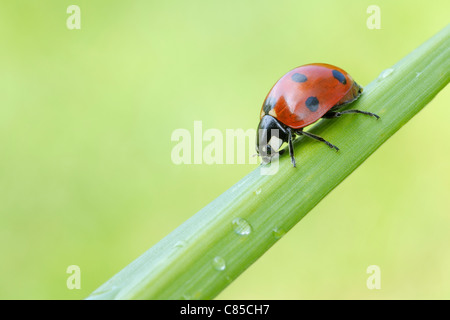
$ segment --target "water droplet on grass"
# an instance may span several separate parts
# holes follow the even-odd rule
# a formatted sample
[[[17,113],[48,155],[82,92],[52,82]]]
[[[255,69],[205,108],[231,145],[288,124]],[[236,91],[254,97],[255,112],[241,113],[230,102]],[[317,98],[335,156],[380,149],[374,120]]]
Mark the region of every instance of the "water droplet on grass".
[[[393,68],[389,68],[381,72],[380,76],[379,77],[379,78],[384,79],[391,75],[394,71],[394,69]]]
[[[86,298],[86,300],[90,300],[94,299],[99,300],[113,300],[117,295],[120,292],[121,288],[117,286],[112,286],[109,288],[103,289],[99,288]]]
[[[181,300],[191,300],[191,296],[188,294],[183,294],[181,298]]]
[[[248,222],[248,221],[242,218],[235,218],[232,222],[234,232],[237,234],[242,235],[247,235],[251,233],[252,229],[251,225]]]
[[[186,246],[186,242],[182,240],[180,240],[178,241],[174,244],[175,249],[176,248],[182,248]]]
[[[222,271],[226,269],[226,264],[225,260],[221,257],[220,256],[216,256],[213,260],[212,263],[214,268],[219,271]]]
[[[272,235],[277,239],[279,239],[284,236],[286,232],[285,233],[284,229],[280,228],[275,228],[274,230],[273,228]]]

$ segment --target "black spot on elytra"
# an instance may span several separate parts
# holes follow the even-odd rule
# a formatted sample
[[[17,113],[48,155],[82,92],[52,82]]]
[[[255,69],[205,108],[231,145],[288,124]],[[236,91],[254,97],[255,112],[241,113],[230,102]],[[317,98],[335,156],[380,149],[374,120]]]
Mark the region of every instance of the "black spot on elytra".
[[[292,80],[299,83],[302,83],[307,81],[307,77],[303,74],[299,73],[296,73],[291,76],[291,78]]]
[[[332,70],[333,77],[335,78],[341,83],[345,85],[347,82],[345,77],[340,71],[336,70]]]
[[[319,102],[317,98],[313,96],[311,96],[306,100],[305,104],[308,109],[313,112],[317,111],[319,106]]]
[[[263,111],[267,114],[275,107],[277,100],[275,98],[271,97],[267,97],[265,101],[264,102],[263,107]]]

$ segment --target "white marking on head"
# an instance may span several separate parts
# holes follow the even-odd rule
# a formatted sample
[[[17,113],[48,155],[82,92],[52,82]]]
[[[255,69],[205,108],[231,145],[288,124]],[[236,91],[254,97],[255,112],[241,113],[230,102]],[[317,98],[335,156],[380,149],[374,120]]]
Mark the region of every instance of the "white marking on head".
[[[275,136],[272,136],[268,143],[275,152],[277,152],[280,148],[283,143],[283,141],[279,138]]]

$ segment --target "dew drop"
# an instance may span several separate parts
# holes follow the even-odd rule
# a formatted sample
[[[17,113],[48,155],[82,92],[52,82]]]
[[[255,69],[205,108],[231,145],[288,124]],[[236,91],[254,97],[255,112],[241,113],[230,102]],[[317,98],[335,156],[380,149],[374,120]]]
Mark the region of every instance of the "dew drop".
[[[183,294],[181,298],[181,300],[191,300],[191,296],[188,294]]]
[[[225,261],[222,257],[218,256],[217,256],[213,259],[212,264],[213,266],[216,270],[221,271],[222,271],[226,269],[226,263]]]
[[[258,188],[255,192],[256,195],[259,195],[261,193],[262,189],[260,188]]]
[[[284,229],[280,228],[275,228],[274,230],[273,228],[272,235],[276,238],[274,239],[279,239],[284,236],[286,232],[285,231]]]
[[[252,229],[252,228],[248,221],[242,218],[235,218],[232,222],[234,232],[237,234],[242,235],[247,235],[251,233]]]
[[[120,292],[121,288],[114,285],[106,289],[99,288],[86,298],[86,300],[93,300],[91,299],[100,300],[114,300],[117,295]]]
[[[381,72],[380,76],[378,76],[382,79],[384,79],[391,75],[394,71],[394,69],[393,68],[389,68]]]
[[[177,241],[174,245],[174,248],[180,249],[186,246],[186,242],[182,240]]]

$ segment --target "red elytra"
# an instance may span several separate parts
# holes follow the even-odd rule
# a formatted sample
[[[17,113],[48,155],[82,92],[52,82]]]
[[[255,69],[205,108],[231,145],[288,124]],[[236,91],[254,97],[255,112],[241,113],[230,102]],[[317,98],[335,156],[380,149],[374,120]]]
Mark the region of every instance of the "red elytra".
[[[257,153],[263,157],[263,162],[269,162],[277,152],[283,141],[288,143],[293,166],[295,167],[295,161],[292,142],[296,135],[304,135],[325,143],[330,147],[339,150],[338,148],[319,136],[303,131],[303,128],[315,122],[321,118],[333,118],[350,113],[360,113],[370,115],[379,118],[376,114],[359,110],[348,110],[337,112],[336,111],[357,99],[363,90],[346,71],[333,65],[321,63],[315,63],[298,67],[288,72],[276,82],[266,97],[261,110],[257,138]],[[278,139],[278,146],[273,138],[275,135]]]

